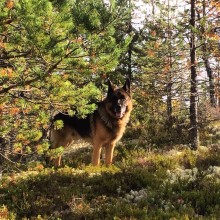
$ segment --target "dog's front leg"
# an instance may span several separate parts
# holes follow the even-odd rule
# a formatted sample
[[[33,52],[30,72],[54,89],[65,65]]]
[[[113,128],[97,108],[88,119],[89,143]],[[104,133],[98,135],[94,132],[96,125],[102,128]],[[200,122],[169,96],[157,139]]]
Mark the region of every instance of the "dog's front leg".
[[[112,164],[113,156],[113,152],[115,147],[115,143],[113,143],[115,142],[111,143],[105,146],[105,161],[106,165],[111,165]]]
[[[97,143],[93,145],[92,161],[92,165],[95,166],[99,165],[100,161],[100,158],[102,146],[100,143]]]

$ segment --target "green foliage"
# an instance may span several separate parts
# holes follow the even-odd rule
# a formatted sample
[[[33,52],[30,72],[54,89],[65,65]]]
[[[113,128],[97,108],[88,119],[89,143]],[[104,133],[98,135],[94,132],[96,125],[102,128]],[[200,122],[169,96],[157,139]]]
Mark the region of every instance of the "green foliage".
[[[59,147],[54,149],[49,149],[47,152],[47,156],[51,157],[52,158],[56,158],[62,155],[64,150],[64,147],[62,146]]]
[[[129,37],[117,43],[115,36],[115,26],[117,22],[124,14],[116,10],[119,5],[115,4],[111,7],[103,4],[103,1],[56,1],[42,0],[38,1],[34,0],[28,1],[8,1],[0,0],[0,6],[2,12],[0,18],[0,50],[1,54],[0,81],[0,108],[1,116],[0,135],[5,141],[4,148],[11,148],[11,153],[20,155],[32,153],[41,153],[46,150],[47,134],[50,127],[52,117],[56,111],[67,112],[71,115],[77,114],[81,118],[95,110],[96,106],[94,103],[101,99],[101,84],[106,77],[106,73],[115,70],[120,55],[128,45]]]
[[[61,120],[56,120],[54,123],[54,128],[55,130],[59,130],[63,128],[63,121]]]

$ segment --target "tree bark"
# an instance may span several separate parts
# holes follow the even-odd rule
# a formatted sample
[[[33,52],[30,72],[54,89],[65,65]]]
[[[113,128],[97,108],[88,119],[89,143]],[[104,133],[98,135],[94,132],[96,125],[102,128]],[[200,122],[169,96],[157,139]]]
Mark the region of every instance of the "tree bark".
[[[172,85],[173,87],[172,78],[172,43],[171,36],[170,19],[170,1],[168,0],[168,27],[167,31],[168,35],[168,42],[169,54],[168,58],[169,72],[167,74],[167,84],[166,88],[167,92],[167,118],[169,122],[171,128],[172,124],[172,91]]]
[[[204,39],[204,44],[202,50],[203,48],[203,59],[205,66],[207,74],[209,81],[209,88],[210,104],[212,107],[216,107],[215,91],[214,76],[212,69],[210,65],[209,56],[208,58],[207,49],[206,39]],[[205,0],[203,0],[202,7],[203,5],[203,17],[207,16],[206,15],[206,4]],[[205,28],[203,25],[202,30],[202,35],[203,37],[205,32]]]
[[[191,17],[190,21],[191,29],[190,46],[190,50],[191,70],[191,79],[190,98],[190,141],[191,147],[194,151],[198,148],[199,144],[199,139],[198,120],[198,100],[197,85],[197,81],[196,62],[196,55],[195,36],[195,10],[195,0],[191,0]]]
[[[132,76],[132,46],[133,43],[132,40],[128,47],[128,69],[127,76],[131,82]],[[132,31],[132,15],[130,14],[129,24],[128,29],[128,34],[131,35]],[[129,8],[131,8],[131,0],[129,0]]]
[[[200,37],[199,37],[202,43],[202,57],[207,74],[207,75],[209,82],[208,90],[210,99],[210,104],[212,107],[216,107],[217,103],[215,96],[215,90],[214,75],[210,64],[209,57],[207,50],[207,43],[205,35],[206,26],[203,24],[200,25],[200,32],[201,30]],[[197,11],[198,18],[199,22],[203,17],[203,19],[207,16],[206,13],[206,2],[207,1],[203,0],[202,5],[202,18],[198,9]]]
[[[205,66],[207,74],[209,81],[209,92],[210,100],[210,104],[212,107],[216,107],[215,91],[215,89],[214,78],[212,69],[210,65],[209,59],[205,56],[204,55],[203,59]],[[205,51],[204,52],[205,54]]]

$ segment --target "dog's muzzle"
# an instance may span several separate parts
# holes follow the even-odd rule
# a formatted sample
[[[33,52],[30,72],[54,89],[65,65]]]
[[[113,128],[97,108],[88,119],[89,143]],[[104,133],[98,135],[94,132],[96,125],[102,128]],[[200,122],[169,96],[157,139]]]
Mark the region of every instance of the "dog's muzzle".
[[[114,109],[115,114],[116,118],[120,118],[119,119],[123,117],[126,111],[126,107],[124,106],[117,105]]]

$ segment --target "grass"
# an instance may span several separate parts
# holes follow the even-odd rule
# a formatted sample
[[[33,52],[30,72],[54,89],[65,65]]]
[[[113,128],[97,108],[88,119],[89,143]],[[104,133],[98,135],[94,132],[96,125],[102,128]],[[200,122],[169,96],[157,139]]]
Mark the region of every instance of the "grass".
[[[119,145],[116,152],[115,161],[114,165],[110,167],[93,167],[89,165],[89,158],[90,150],[86,149],[81,149],[73,155],[69,155],[65,159],[65,166],[59,169],[45,168],[40,161],[32,164],[28,169],[18,172],[10,172],[4,173],[0,185],[0,219],[116,219],[114,220],[124,219],[218,219],[220,215],[220,148],[216,147],[214,148],[200,147],[198,151],[192,151],[183,146],[179,146],[169,150],[147,150],[142,147],[138,149],[138,145],[132,148]]]

